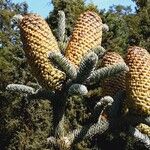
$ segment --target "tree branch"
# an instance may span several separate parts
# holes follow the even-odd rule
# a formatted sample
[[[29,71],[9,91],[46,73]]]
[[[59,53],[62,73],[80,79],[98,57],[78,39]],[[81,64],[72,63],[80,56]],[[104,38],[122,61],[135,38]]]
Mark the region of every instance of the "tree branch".
[[[81,84],[74,84],[72,85],[71,85],[68,91],[68,94],[69,96],[74,95],[86,95],[88,92],[87,88],[85,88],[87,87]]]
[[[86,139],[91,138],[97,134],[101,134],[105,132],[109,127],[109,122],[105,120],[101,120],[101,122],[90,125],[85,126],[80,129],[77,129],[72,132],[73,133],[68,134],[68,136],[66,136],[70,139],[70,143],[72,144],[74,144],[78,143],[84,139]]]
[[[55,52],[51,52],[48,54],[48,58],[51,59],[53,59],[51,60],[55,62],[53,63],[56,63],[66,74],[69,78],[74,79],[76,78],[77,74],[76,68],[69,62],[67,58],[64,57],[61,53]]]
[[[28,94],[33,94],[35,91],[35,89],[29,86],[18,84],[9,84],[8,86],[7,84],[6,90],[13,91],[11,92],[16,92]]]
[[[87,84],[91,84],[89,85],[93,84],[101,82],[99,81],[105,78],[113,76],[125,70],[128,70],[128,68],[126,64],[125,63],[121,63],[119,64],[107,67],[104,67],[93,72],[89,78],[87,80]]]
[[[53,101],[55,97],[55,93],[49,91],[44,89],[40,89],[34,92],[34,93],[27,96],[27,99],[31,100],[34,99],[47,99],[51,101]]]
[[[91,74],[91,73],[94,69],[95,68],[98,61],[98,56],[94,53],[92,52],[90,53],[85,56],[80,64],[79,71],[78,69],[77,77],[75,81],[75,82],[79,83],[83,83]]]
[[[142,142],[146,148],[150,149],[150,138],[146,135],[142,134],[139,130],[131,126],[130,126],[129,130],[129,134],[135,138],[136,140]]]
[[[99,46],[91,50],[93,51],[93,52],[97,54],[99,59],[103,57],[105,55],[106,51],[103,47],[99,45]]]

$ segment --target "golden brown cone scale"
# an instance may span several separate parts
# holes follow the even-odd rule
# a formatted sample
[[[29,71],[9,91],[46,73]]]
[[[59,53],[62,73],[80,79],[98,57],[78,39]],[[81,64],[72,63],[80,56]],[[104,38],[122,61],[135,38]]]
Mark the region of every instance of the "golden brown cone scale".
[[[149,126],[142,123],[141,123],[137,126],[136,127],[141,133],[145,134],[150,137],[150,127]]]
[[[124,71],[117,75],[116,76],[105,79],[102,83],[102,96],[104,96],[108,95],[113,97],[119,90],[125,90],[125,77],[126,71]],[[114,52],[107,52],[103,58],[101,63],[101,67],[107,67],[118,64],[119,63],[125,63],[123,59],[118,53]]]
[[[129,68],[129,72],[127,73],[126,80],[127,85],[126,86],[127,90],[127,94],[128,98],[127,97],[128,102],[127,103],[128,107],[132,113],[142,115],[150,115],[150,54],[144,49],[140,47],[135,46],[129,48],[128,51],[126,58],[126,62]]]
[[[82,59],[91,49],[96,47],[99,45],[101,45],[102,35],[102,21],[100,17],[99,17],[97,13],[90,11],[84,12],[86,13],[81,14],[76,23],[70,40],[66,49],[66,51],[65,56],[69,59],[71,63],[75,65],[76,68],[78,68],[80,63]]]
[[[51,31],[51,30],[45,20],[38,15],[34,14],[28,14],[24,16],[20,23],[20,27],[21,37],[23,44],[23,48],[25,52],[29,64],[34,75],[37,79],[40,85],[47,89],[57,90],[61,88],[64,81],[66,77],[64,73],[56,68],[54,66],[48,59],[48,55],[47,57],[49,51],[59,51],[58,45],[56,40]]]

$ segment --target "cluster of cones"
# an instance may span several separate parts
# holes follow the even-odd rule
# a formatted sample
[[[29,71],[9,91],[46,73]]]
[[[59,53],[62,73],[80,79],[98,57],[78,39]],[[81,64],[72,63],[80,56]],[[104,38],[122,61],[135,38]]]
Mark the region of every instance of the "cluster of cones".
[[[109,95],[113,97],[117,91],[121,90],[125,91],[127,96],[125,102],[126,107],[128,108],[131,113],[143,116],[150,116],[150,54],[143,48],[132,46],[127,51],[126,57],[124,60],[118,53],[112,52],[107,52],[104,56],[101,63],[101,67],[106,67],[120,63],[125,63],[129,67],[129,71],[125,71],[113,77],[105,79],[102,84],[102,95]],[[61,52],[59,48],[58,44],[49,27],[45,20],[39,16],[35,14],[27,14],[21,18],[20,22],[20,26],[21,36],[25,53],[34,75],[37,79],[40,85],[42,85],[44,88],[54,90],[54,91],[62,88],[63,84],[67,79],[67,75],[48,59],[47,55],[51,51]],[[68,44],[65,51],[65,56],[69,61],[72,65],[73,64],[77,70],[80,63],[84,56],[89,53],[92,49],[97,47],[101,44],[102,36],[102,28],[103,26],[101,18],[94,12],[88,11],[82,14],[81,14],[75,25],[72,35]],[[148,127],[146,131],[150,136],[150,127],[143,125],[139,125],[139,128]]]
[[[118,63],[122,63],[122,62],[126,63],[129,68],[129,71],[125,71],[119,74],[114,77],[109,78],[103,81],[102,88],[102,94],[105,95],[109,95],[113,97],[114,97],[117,92],[117,91],[121,90],[126,92],[126,98],[124,101],[124,111],[131,111],[128,113],[130,113],[141,116],[149,116],[150,114],[150,55],[147,51],[146,49],[140,47],[134,46],[128,48],[127,53],[125,59],[122,58],[118,53],[114,52],[107,52],[103,58],[101,65],[103,66],[107,66],[114,65]],[[141,132],[150,136],[150,127],[146,125],[141,123],[137,127]]]

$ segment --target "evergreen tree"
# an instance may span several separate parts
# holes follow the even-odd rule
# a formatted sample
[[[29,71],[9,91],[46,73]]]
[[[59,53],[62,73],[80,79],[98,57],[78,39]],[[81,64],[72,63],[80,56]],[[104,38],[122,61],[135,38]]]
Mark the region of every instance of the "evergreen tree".
[[[130,40],[132,45],[137,45],[147,48],[149,51],[150,47],[150,43],[149,45],[150,37],[150,7],[150,1],[148,0],[133,0],[136,4],[136,14],[128,20],[129,22],[128,21],[130,28],[129,32],[130,34]]]
[[[15,4],[10,1],[12,0],[0,0],[0,72],[0,120],[1,124],[0,129],[0,149],[25,149],[30,150],[43,149],[47,148],[46,138],[53,132],[51,121],[52,114],[51,109],[51,104],[48,100],[33,101],[29,101],[22,96],[20,99],[17,94],[13,95],[5,91],[6,86],[10,83],[14,83],[29,84],[30,81],[35,81],[33,77],[30,75],[29,68],[27,65],[20,40],[19,31],[16,25],[12,20],[12,17],[16,14],[23,14],[27,13],[27,3]],[[52,2],[54,9],[46,20],[51,26],[55,33],[57,32],[58,16],[58,10],[64,10],[66,17],[66,32],[67,36],[71,36],[72,29],[75,21],[82,12],[86,10],[94,10],[100,14],[104,23],[108,24],[110,31],[106,33],[103,33],[103,39],[102,46],[109,50],[118,52],[122,54],[126,52],[128,45],[140,45],[146,48],[150,49],[149,40],[150,42],[150,5],[149,0],[132,0],[136,2],[136,12],[132,13],[131,7],[125,7],[121,5],[111,7],[107,12],[103,10],[100,13],[98,9],[94,4],[85,5],[85,0],[52,0]],[[76,128],[89,123],[89,117],[93,110],[96,102],[100,100],[100,96],[93,97],[86,97],[72,96],[67,101],[66,116],[67,118],[65,127],[67,130]],[[116,136],[110,134],[98,137],[101,143],[97,144],[103,149],[109,149],[105,147],[109,145],[118,147],[118,140],[125,145],[127,141],[119,135]],[[82,150],[97,145],[96,141],[94,136],[93,140],[83,142],[75,146],[74,149]],[[99,95],[100,95],[100,91],[98,91]],[[134,149],[130,147],[129,149]]]
[[[98,12],[98,8],[92,3],[91,3],[87,5],[86,5],[84,0],[70,0],[72,1],[66,0],[52,0],[52,3],[54,7],[53,11],[49,13],[49,17],[46,19],[47,21],[50,25],[54,31],[55,35],[57,35],[56,32],[57,32],[56,30],[58,22],[59,21],[55,18],[58,18],[58,12],[59,10],[63,10],[65,12],[66,20],[66,32],[67,36],[70,36],[71,34],[74,23],[78,16],[84,11],[89,10],[93,10]]]
[[[1,35],[0,44],[0,68],[1,76],[0,78],[1,82],[0,89],[5,89],[5,87],[10,81],[8,80],[13,79],[14,81],[14,79],[18,80],[19,77],[22,73],[20,72],[25,68],[21,68],[26,64],[21,64],[23,63],[19,61],[19,59],[21,60],[24,56],[21,45],[18,29],[16,26],[16,24],[12,22],[12,18],[15,14],[20,13],[22,14],[27,12],[27,3],[15,4],[8,0],[1,0],[0,3],[0,37]],[[20,66],[20,70],[18,69]],[[18,73],[21,73],[21,74],[19,75]]]
[[[109,32],[103,33],[103,41],[102,45],[107,49],[111,51],[116,51],[122,54],[124,54],[126,51],[128,45],[128,41],[129,33],[127,24],[126,20],[126,16],[129,15],[130,15],[131,9],[130,7],[125,7],[121,5],[115,6],[115,5],[111,7],[110,8],[106,13],[105,11],[103,12],[102,13],[104,23],[106,23],[109,27]]]

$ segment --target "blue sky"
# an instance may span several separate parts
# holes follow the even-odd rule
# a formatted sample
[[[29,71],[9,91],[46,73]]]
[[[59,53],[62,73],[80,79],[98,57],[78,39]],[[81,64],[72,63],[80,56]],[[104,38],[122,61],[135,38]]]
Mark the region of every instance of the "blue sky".
[[[20,3],[26,1],[28,3],[29,7],[29,11],[32,12],[37,13],[44,17],[48,16],[48,14],[53,8],[53,7],[50,0],[12,0],[12,2],[16,3]],[[132,9],[134,9],[135,5],[131,0],[86,0],[87,3],[91,2],[98,6],[99,9],[103,9],[105,8],[106,10],[111,6],[114,4],[115,5],[121,4],[122,5],[127,6],[131,5]]]

